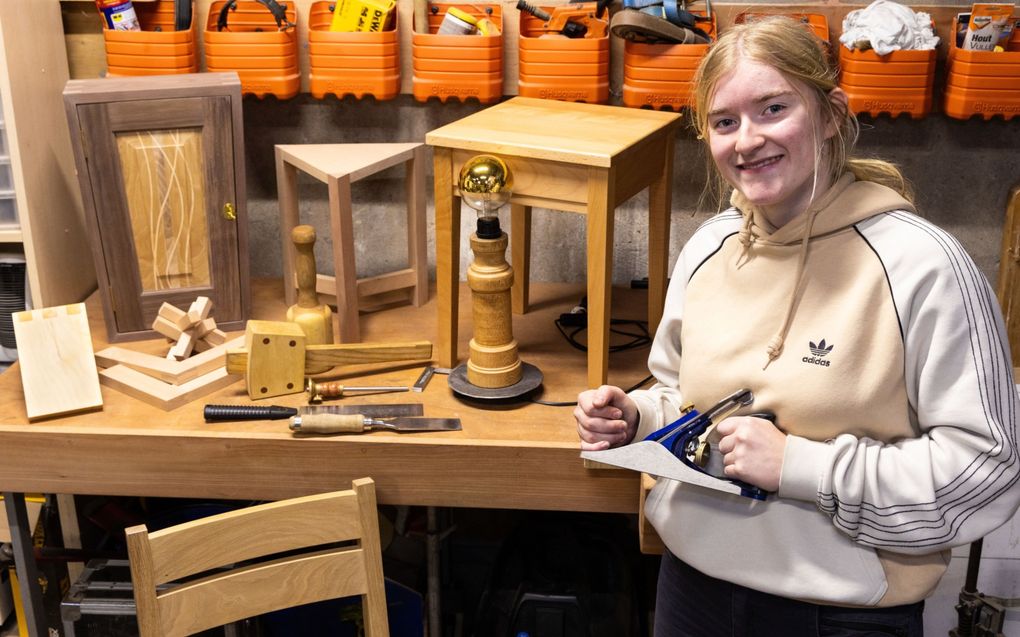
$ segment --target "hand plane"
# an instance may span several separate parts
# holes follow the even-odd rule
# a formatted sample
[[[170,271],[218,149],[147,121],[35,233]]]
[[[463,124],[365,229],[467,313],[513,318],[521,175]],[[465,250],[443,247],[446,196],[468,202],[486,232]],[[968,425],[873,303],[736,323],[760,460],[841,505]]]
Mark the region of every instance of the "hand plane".
[[[712,453],[708,438],[715,424],[736,412],[739,408],[752,404],[754,397],[749,389],[741,389],[728,396],[702,414],[691,405],[685,408],[681,417],[672,423],[652,433],[639,442],[608,450],[581,452],[581,458],[643,472],[656,476],[760,500],[767,499],[767,491],[743,482],[712,474],[705,469]]]

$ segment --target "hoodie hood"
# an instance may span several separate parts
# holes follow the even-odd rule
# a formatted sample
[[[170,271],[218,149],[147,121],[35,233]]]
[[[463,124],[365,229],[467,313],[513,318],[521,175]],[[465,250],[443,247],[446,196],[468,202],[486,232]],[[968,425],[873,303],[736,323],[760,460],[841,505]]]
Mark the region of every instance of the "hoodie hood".
[[[744,230],[751,241],[741,241],[746,246],[757,241],[773,245],[789,245],[813,238],[841,230],[873,216],[894,210],[904,210],[915,213],[915,207],[901,195],[887,186],[868,181],[857,181],[852,173],[847,172],[823,195],[814,201],[805,213],[797,216],[781,228],[775,228],[758,208],[752,204],[738,191],[734,190],[730,198],[731,204],[740,211],[744,219]]]
[[[842,230],[873,216],[895,210],[915,211],[913,205],[897,192],[881,184],[867,181],[857,181],[853,173],[847,172],[825,193],[811,204],[807,210],[780,228],[775,228],[758,208],[753,205],[737,190],[732,193],[731,202],[742,214],[743,222],[738,238],[743,247],[743,260],[752,258],[754,244],[786,246],[800,243],[800,254],[782,323],[766,345],[767,358],[763,370],[781,354],[789,328],[795,314],[802,291],[811,239]]]

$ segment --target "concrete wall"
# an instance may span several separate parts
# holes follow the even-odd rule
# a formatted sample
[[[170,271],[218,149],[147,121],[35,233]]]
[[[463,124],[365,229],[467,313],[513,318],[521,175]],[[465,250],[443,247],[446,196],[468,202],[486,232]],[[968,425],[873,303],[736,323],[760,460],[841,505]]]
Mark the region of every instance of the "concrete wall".
[[[993,284],[997,275],[1002,226],[1009,189],[1020,182],[1020,122],[998,120],[961,122],[937,114],[921,120],[862,117],[860,152],[898,162],[919,193],[920,214],[952,232],[964,245]],[[426,132],[479,110],[478,104],[418,104],[408,95],[387,102],[319,100],[303,95],[288,101],[244,99],[252,271],[254,276],[271,276],[280,273],[280,248],[273,144],[393,142],[423,141]],[[395,169],[354,184],[356,236],[362,239],[357,252],[359,275],[370,276],[391,268],[405,259],[402,173]],[[533,231],[533,281],[579,281],[584,279],[583,215],[536,210]],[[711,214],[711,210],[696,210],[706,175],[701,145],[686,128],[678,135],[675,162],[671,262],[693,230]],[[646,275],[646,198],[642,192],[617,209],[613,282],[623,283]],[[300,180],[303,220],[320,228],[319,267],[321,273],[331,273],[325,186],[305,176]],[[428,171],[430,266],[434,267],[434,239],[432,221],[432,179]],[[473,227],[474,212],[466,207],[462,216],[464,246]],[[592,131],[593,135],[612,134],[608,131]],[[359,233],[358,228],[368,226],[371,230]]]
[[[898,162],[917,189],[920,214],[952,232],[963,244],[993,285],[997,276],[1003,222],[1009,189],[1020,182],[1020,121],[958,121],[935,114],[922,120],[862,118],[861,152]],[[408,95],[389,102],[316,100],[304,95],[288,102],[244,100],[252,275],[280,276],[281,262],[273,144],[423,141],[426,132],[479,110],[478,104],[418,104]],[[369,276],[400,267],[406,262],[401,171],[391,170],[353,185],[358,276]],[[582,215],[536,210],[533,228],[533,281],[580,281],[585,279],[584,220]],[[706,173],[700,144],[686,129],[678,136],[676,149],[670,266],[687,238],[712,212],[696,209]],[[621,285],[646,275],[646,196],[640,193],[617,210],[613,280]],[[987,542],[980,583],[982,592],[1003,597],[1020,596],[1020,517],[999,531]],[[956,622],[953,606],[964,580],[967,550],[956,550],[949,573],[926,609],[928,635],[945,635]],[[332,274],[325,186],[304,176],[300,182],[303,220],[319,228],[318,272]],[[435,266],[431,168],[428,177],[430,269]],[[474,214],[465,207],[462,228],[463,255],[468,255],[467,238],[473,230]],[[1005,634],[1020,634],[1020,614],[1012,613]],[[593,130],[592,135],[612,134]]]

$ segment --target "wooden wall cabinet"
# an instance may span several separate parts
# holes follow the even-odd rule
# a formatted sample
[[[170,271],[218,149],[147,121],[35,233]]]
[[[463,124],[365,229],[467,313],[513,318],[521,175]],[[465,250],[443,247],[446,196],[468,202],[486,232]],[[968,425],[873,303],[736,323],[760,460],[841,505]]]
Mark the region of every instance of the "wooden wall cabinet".
[[[241,329],[250,312],[242,117],[240,83],[236,72],[155,77],[72,80],[64,89],[64,99],[110,342],[158,336],[150,328],[163,301],[185,309],[199,296],[210,296],[217,325],[225,330]]]

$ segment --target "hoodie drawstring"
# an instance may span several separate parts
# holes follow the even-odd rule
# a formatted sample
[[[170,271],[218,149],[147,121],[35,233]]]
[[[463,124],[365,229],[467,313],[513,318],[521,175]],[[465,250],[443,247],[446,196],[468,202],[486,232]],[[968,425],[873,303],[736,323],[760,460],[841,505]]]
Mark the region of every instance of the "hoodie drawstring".
[[[769,341],[766,348],[768,359],[762,369],[766,369],[782,352],[798,299],[798,293],[803,281],[812,229],[815,218],[820,210],[812,208],[808,214],[802,238],[797,268],[794,281],[794,286],[790,292],[787,307],[782,324],[777,332]]]

